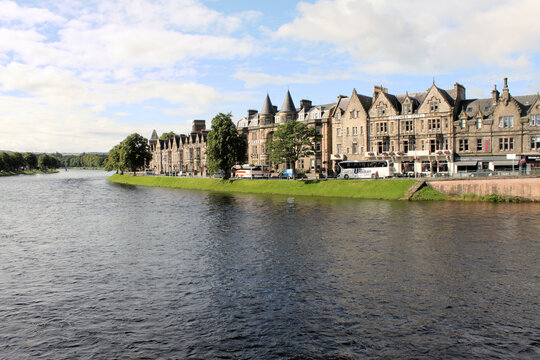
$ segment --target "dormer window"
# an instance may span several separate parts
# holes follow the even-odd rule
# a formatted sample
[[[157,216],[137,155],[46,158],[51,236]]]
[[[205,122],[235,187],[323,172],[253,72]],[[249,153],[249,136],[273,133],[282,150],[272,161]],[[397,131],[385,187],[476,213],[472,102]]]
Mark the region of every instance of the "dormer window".
[[[430,104],[430,111],[433,112],[437,112],[438,110],[438,104],[440,104],[436,101],[432,101]]]
[[[380,106],[378,107],[377,108],[377,113],[379,117],[385,115],[386,109],[384,106]]]
[[[411,105],[409,102],[408,104],[404,104],[404,113],[406,114],[410,114],[412,112],[411,109]]]
[[[466,125],[466,119],[462,119],[461,122],[461,129],[465,129]]]
[[[477,128],[477,129],[481,129],[482,127],[482,118],[477,118],[476,124]]]
[[[467,110],[468,113],[472,112],[473,108],[472,110],[472,107],[468,107]]]

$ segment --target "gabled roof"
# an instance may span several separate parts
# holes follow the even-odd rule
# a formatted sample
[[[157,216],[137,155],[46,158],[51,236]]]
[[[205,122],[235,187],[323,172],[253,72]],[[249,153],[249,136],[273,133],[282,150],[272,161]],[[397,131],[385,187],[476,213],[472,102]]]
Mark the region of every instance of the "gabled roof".
[[[288,90],[284,100],[284,101],[280,110],[280,112],[292,112],[296,113],[296,108],[294,104],[291,96],[289,91]]]
[[[260,113],[262,115],[273,115],[274,113],[273,105],[272,104],[269,96],[267,93],[262,109]]]
[[[531,107],[535,104],[539,97],[539,96],[540,95],[536,94],[534,95],[530,95],[512,96],[513,99],[517,102],[521,109],[521,114],[522,116],[526,115]]]

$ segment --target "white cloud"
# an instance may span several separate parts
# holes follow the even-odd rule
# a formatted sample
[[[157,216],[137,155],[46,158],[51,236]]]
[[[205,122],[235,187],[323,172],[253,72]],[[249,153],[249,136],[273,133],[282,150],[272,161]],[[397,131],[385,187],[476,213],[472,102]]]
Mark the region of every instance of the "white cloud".
[[[22,7],[12,1],[4,1],[0,1],[0,23],[4,22],[9,23],[20,23],[26,26],[31,26],[37,24],[50,22],[54,23],[66,21],[63,17],[55,14],[46,9],[27,7]]]
[[[514,0],[442,1],[420,0],[413,2],[379,0],[320,0],[313,4],[302,2],[298,5],[299,16],[291,22],[280,27],[277,33],[284,38],[295,38],[302,41],[323,42],[332,44],[345,55],[349,54],[358,61],[360,70],[383,73],[438,73],[465,66],[484,64],[505,67],[530,67],[529,54],[540,51],[540,23],[538,19],[540,4],[537,0]]]
[[[229,60],[248,57],[258,46],[249,35],[237,35],[246,22],[254,21],[261,13],[249,11],[232,15],[226,15],[207,7],[199,0],[151,0],[79,2],[59,0],[42,8],[23,6],[11,1],[0,1],[0,128],[6,129],[0,133],[2,148],[23,151],[105,151],[132,131],[140,131],[143,135],[159,125],[160,120],[148,119],[149,125],[133,123],[141,120],[136,110],[145,108],[143,104],[170,104],[168,109],[156,108],[143,111],[153,117],[163,116],[163,128],[170,128],[171,116],[200,116],[216,109],[220,103],[234,99],[235,92],[224,93],[211,86],[200,83],[200,68],[206,61]],[[190,127],[178,120],[176,126]],[[116,111],[117,106],[129,111]]]

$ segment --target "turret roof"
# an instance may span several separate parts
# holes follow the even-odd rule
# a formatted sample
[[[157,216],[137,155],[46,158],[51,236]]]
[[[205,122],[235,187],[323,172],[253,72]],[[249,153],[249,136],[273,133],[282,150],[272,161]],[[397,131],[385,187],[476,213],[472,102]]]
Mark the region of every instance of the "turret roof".
[[[296,108],[294,104],[291,96],[289,91],[288,90],[283,103],[283,104],[280,110],[280,112],[296,112]]]
[[[267,93],[262,109],[260,113],[262,115],[270,115],[274,114],[274,109],[268,94]]]

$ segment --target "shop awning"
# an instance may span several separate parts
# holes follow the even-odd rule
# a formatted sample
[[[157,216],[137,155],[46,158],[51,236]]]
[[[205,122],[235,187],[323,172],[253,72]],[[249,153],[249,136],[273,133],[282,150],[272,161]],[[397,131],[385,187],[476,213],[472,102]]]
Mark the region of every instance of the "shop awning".
[[[493,163],[494,166],[506,166],[519,165],[519,160],[494,160]]]
[[[475,166],[477,165],[477,161],[459,161],[461,162],[456,162],[456,165],[459,166]]]

